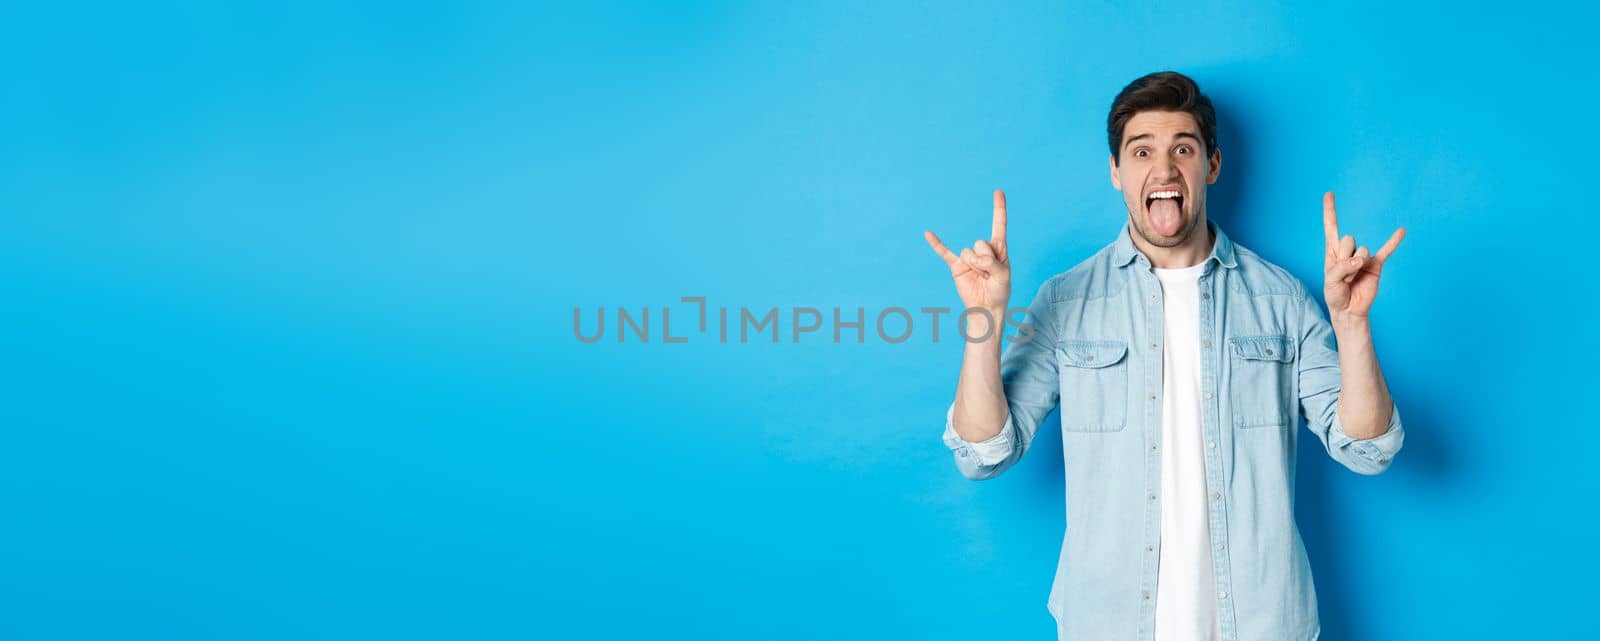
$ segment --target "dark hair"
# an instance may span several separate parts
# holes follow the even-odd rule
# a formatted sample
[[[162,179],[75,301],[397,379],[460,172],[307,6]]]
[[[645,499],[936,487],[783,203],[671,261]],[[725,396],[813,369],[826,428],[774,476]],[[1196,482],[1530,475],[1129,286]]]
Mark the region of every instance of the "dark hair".
[[[1114,100],[1108,118],[1108,142],[1114,161],[1120,165],[1120,145],[1126,124],[1135,114],[1145,111],[1169,111],[1189,113],[1196,121],[1208,155],[1217,148],[1215,111],[1210,100],[1188,76],[1172,71],[1164,71],[1146,75],[1133,81],[1121,90]]]

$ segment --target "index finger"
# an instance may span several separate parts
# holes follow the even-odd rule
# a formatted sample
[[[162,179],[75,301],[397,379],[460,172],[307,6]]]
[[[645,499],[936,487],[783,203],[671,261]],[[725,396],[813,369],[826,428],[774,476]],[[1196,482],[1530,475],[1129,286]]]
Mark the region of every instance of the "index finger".
[[[1323,202],[1323,219],[1326,249],[1327,253],[1331,255],[1335,253],[1335,249],[1339,243],[1339,237],[1334,194],[1330,191],[1324,193]]]
[[[1002,190],[996,189],[993,196],[994,208],[991,237],[991,243],[999,243],[1005,240],[1007,221],[1006,203],[1004,194]]]

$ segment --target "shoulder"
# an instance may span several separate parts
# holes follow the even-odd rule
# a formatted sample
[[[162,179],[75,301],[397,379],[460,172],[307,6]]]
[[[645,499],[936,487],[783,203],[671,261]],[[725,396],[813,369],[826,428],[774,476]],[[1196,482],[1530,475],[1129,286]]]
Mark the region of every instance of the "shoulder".
[[[1053,303],[1084,299],[1102,298],[1114,295],[1122,289],[1122,279],[1116,278],[1118,269],[1113,263],[1113,245],[1107,245],[1069,269],[1051,277],[1042,284],[1037,295],[1039,299]]]
[[[1269,261],[1255,252],[1235,242],[1233,246],[1237,268],[1234,277],[1230,279],[1232,288],[1252,296],[1305,296],[1308,290],[1303,282],[1286,269]]]

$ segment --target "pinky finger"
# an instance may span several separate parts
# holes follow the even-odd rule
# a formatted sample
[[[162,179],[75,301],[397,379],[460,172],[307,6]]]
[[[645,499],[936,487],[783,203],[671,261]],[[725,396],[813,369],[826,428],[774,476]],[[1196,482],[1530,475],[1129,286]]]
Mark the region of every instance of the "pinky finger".
[[[925,239],[931,248],[949,265],[954,266],[959,260],[957,256],[947,248],[932,231],[925,231]]]

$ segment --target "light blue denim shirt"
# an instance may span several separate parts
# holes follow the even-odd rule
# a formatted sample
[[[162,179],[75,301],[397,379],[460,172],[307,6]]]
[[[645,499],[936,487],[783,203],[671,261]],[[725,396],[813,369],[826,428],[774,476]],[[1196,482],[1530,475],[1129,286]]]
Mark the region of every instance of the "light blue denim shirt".
[[[1077,641],[1152,640],[1162,501],[1161,497],[1163,318],[1162,289],[1147,258],[1134,246],[1126,222],[1115,241],[1075,267],[1044,282],[1029,308],[1032,339],[1007,345],[1000,367],[1009,414],[999,434],[979,444],[962,440],[947,420],[943,438],[963,476],[975,480],[993,478],[1021,460],[1046,415],[1059,405],[1066,484],[1066,529],[1048,607],[1057,622],[1059,639]],[[1358,474],[1381,474],[1401,447],[1405,435],[1396,409],[1384,434],[1360,441],[1345,434],[1336,409],[1341,383],[1335,335],[1320,304],[1295,276],[1229,240],[1219,227],[1207,221],[1215,239],[1199,280],[1204,457],[1217,608],[1223,641],[1297,641],[1317,638],[1320,628],[1311,570],[1293,514],[1297,429],[1301,417],[1332,458]]]

